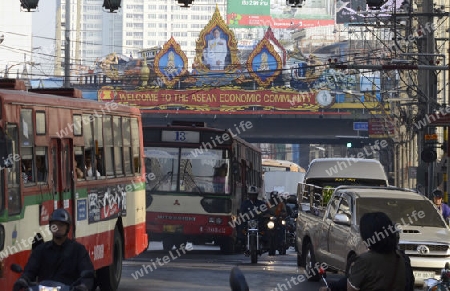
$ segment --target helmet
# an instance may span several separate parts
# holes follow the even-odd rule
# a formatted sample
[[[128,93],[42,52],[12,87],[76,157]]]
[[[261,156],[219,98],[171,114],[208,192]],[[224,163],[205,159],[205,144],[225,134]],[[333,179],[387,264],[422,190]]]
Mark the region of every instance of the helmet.
[[[270,199],[274,199],[279,195],[278,191],[272,191],[270,194]]]
[[[53,210],[55,211],[51,214],[49,221],[49,223],[51,223],[55,221],[58,221],[63,222],[69,225],[70,227],[71,223],[71,220],[70,215],[67,211],[67,210],[60,208],[60,209]]]
[[[247,193],[250,194],[259,194],[258,192],[258,188],[255,186],[253,185],[249,187]]]
[[[443,196],[443,192],[441,190],[437,189],[432,192],[433,197],[440,198],[444,197]]]

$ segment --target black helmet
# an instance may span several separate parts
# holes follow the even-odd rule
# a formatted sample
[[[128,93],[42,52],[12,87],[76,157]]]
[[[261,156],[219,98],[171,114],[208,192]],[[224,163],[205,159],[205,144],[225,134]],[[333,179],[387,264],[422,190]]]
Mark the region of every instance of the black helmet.
[[[438,198],[442,198],[443,196],[443,192],[441,190],[437,189],[432,192],[433,196],[434,197]]]
[[[272,191],[270,194],[270,199],[273,199],[277,198],[278,194],[279,194],[278,191]]]
[[[49,223],[51,223],[55,221],[58,221],[63,222],[69,225],[70,227],[71,223],[71,220],[70,215],[67,210],[60,208],[61,209],[56,209],[51,215],[49,221]]]

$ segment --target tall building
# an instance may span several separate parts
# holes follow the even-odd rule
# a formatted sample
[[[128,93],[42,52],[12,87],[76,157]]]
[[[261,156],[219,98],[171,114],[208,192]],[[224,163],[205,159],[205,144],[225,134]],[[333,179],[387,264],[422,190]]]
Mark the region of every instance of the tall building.
[[[8,72],[10,77],[17,75],[18,71],[20,75],[24,69],[24,64],[31,61],[32,35],[32,13],[25,12],[21,12],[20,1],[2,1],[0,4],[0,38],[4,38],[0,45],[0,77],[3,77]],[[29,67],[26,69],[29,71]]]
[[[159,0],[148,1],[140,0],[122,0],[121,8],[115,13],[110,13],[103,8],[103,0],[87,0],[75,1],[71,0],[70,5],[70,11],[71,71],[75,74],[84,70],[93,65],[96,61],[110,53],[114,52],[129,57],[138,57],[141,50],[157,46],[162,46],[173,36],[186,54],[191,65],[195,56],[196,41],[200,32],[210,19],[217,5],[223,17],[226,17],[226,0],[196,0],[190,8],[181,8],[177,1]],[[55,72],[58,76],[63,73],[65,28],[66,24],[65,16],[66,12],[65,0],[58,0],[57,5],[57,16],[62,21],[57,21],[56,36],[58,53],[60,57],[56,63]]]

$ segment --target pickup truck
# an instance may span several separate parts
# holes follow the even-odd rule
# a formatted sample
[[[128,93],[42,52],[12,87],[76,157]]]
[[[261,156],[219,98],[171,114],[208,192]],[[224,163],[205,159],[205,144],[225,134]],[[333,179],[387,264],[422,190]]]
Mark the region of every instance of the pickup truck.
[[[328,267],[327,271],[340,271],[347,272],[349,267],[346,262],[352,257],[367,251],[367,242],[363,242],[359,233],[359,221],[363,213],[381,211],[387,214],[398,227],[400,234],[399,248],[403,250],[410,257],[416,285],[423,284],[425,278],[440,278],[440,273],[446,262],[450,262],[450,230],[442,217],[429,199],[414,191],[393,187],[353,186],[349,185],[335,188],[326,206],[323,206],[322,196],[315,192],[302,191],[298,197],[300,206],[296,224],[297,265],[305,267],[307,273],[311,275],[309,279],[313,281],[320,279],[313,270],[316,263],[326,263]]]

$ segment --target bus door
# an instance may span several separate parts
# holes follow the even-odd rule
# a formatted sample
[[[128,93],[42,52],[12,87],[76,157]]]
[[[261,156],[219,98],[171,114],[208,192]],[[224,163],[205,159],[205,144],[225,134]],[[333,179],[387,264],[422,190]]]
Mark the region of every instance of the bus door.
[[[73,171],[73,143],[71,139],[51,139],[51,153],[52,171],[50,180],[51,184],[54,203],[54,209],[59,208],[64,208],[70,213],[72,221],[72,226],[68,237],[73,237],[74,221],[74,211],[73,200],[74,194]]]

